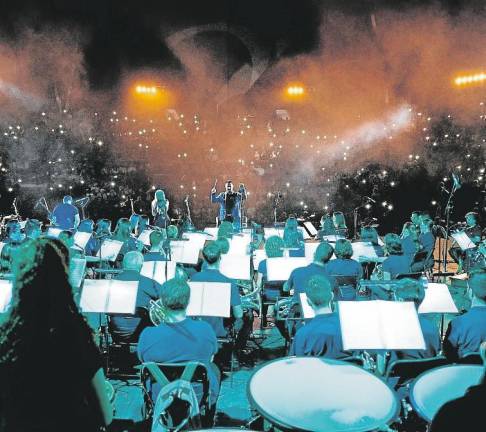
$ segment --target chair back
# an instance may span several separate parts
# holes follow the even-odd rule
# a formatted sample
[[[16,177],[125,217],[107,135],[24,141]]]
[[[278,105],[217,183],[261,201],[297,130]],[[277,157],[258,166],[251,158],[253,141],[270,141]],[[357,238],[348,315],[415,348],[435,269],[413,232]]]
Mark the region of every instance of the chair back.
[[[422,277],[422,273],[420,272],[414,272],[412,273],[401,273],[396,275],[395,278],[395,279],[399,280],[400,279],[409,278],[413,279],[418,280]]]
[[[387,369],[385,376],[386,380],[393,377],[400,377],[396,387],[398,387],[407,381],[414,379],[424,372],[437,367],[446,365],[450,363],[443,355],[430,358],[422,359],[409,359],[397,360],[391,363]]]
[[[483,365],[483,362],[481,356],[479,352],[469,352],[471,353],[467,353],[462,357],[457,360],[456,363],[461,364]]]
[[[344,301],[348,300],[351,301],[356,299],[357,294],[358,276],[331,275],[336,279],[337,288],[335,290],[335,301]]]

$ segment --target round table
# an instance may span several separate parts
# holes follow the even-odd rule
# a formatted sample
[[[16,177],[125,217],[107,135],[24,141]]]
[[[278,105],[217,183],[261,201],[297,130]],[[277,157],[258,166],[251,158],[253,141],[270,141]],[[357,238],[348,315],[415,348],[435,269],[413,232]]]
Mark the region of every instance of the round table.
[[[355,432],[375,429],[389,422],[398,415],[399,405],[394,393],[384,382],[374,375],[358,367],[344,362],[328,359],[308,357],[288,357],[266,363],[253,374],[248,383],[248,395],[251,404],[264,418],[278,427],[289,430],[322,431],[331,432],[344,431]]]
[[[447,366],[439,367],[423,373],[414,381],[410,389],[410,398],[412,405],[419,415],[426,421],[431,422],[438,410],[447,402],[453,399],[463,396],[469,387],[478,384],[482,377],[484,370],[483,366],[477,365],[451,365]]]

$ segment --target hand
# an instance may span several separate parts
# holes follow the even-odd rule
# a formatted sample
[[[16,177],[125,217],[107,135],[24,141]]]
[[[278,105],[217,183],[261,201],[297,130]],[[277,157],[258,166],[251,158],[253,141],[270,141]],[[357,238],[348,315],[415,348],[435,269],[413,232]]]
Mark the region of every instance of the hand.
[[[216,188],[213,187],[211,190],[211,194],[215,194],[216,192]]]

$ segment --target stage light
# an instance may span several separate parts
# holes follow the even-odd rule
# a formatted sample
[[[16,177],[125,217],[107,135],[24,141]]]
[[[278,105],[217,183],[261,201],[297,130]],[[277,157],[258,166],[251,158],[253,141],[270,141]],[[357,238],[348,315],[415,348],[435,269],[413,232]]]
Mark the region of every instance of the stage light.
[[[288,87],[287,85],[286,92],[287,96],[294,97],[299,97],[304,95],[305,91],[304,87],[301,85],[289,85]]]
[[[486,80],[486,73],[482,72],[480,73],[459,76],[454,79],[454,82],[456,86],[462,86],[470,84],[481,84],[485,82]]]

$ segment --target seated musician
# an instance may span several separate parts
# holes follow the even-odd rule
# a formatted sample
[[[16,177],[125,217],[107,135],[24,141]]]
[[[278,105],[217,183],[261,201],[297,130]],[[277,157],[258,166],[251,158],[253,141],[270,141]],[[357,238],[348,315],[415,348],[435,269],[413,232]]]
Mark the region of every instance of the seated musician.
[[[387,273],[390,275],[390,279],[394,279],[399,274],[405,274],[410,273],[410,268],[411,262],[409,261],[409,257],[403,254],[401,240],[397,234],[390,233],[386,235],[384,239],[385,243],[385,253],[387,256],[386,260],[382,263],[381,267],[382,271]]]
[[[419,240],[420,229],[415,226],[412,222],[406,222],[403,226],[401,237],[402,251],[404,255],[409,257],[410,262],[412,262],[415,256],[415,254],[421,250],[422,246]]]
[[[475,245],[477,245],[481,242],[482,232],[481,228],[478,223],[479,215],[475,212],[470,212],[465,215],[466,227],[464,231]],[[461,273],[465,266],[464,265],[467,253],[467,251],[462,251],[461,247],[452,247],[449,251],[450,255],[457,264],[459,264],[458,273]]]
[[[329,213],[327,213],[321,217],[320,224],[320,230],[319,230],[317,235],[317,239],[322,240],[324,236],[335,235],[336,235],[336,229],[335,229],[332,217]]]
[[[42,224],[39,220],[35,219],[28,219],[26,222],[24,229],[25,235],[25,240],[34,240],[40,237],[42,233]]]
[[[76,229],[80,221],[79,212],[76,206],[73,205],[73,199],[70,195],[63,196],[63,201],[55,207],[52,213],[52,217],[54,218],[56,226],[64,230],[69,230]]]
[[[486,272],[472,273],[469,280],[469,287],[472,297],[470,310],[464,314],[453,319],[449,324],[443,343],[443,350],[446,357],[452,361],[465,356],[466,354],[479,351],[479,345],[486,340]]]
[[[275,302],[280,295],[285,281],[267,281],[267,259],[264,259],[259,263],[257,277],[257,286],[261,289],[263,306],[262,309],[262,317],[263,325],[266,326],[267,320],[268,302]],[[267,258],[276,258],[283,257],[284,241],[278,236],[270,236],[265,243],[265,251]]]
[[[86,255],[94,256],[97,251],[97,243],[94,234],[94,221],[91,219],[83,219],[80,223],[77,230],[79,232],[84,232],[92,234],[86,245],[84,250]]]
[[[143,251],[143,244],[133,236],[131,235],[130,224],[129,220],[126,218],[120,218],[117,223],[115,230],[109,239],[120,241],[123,243],[117,259],[118,264],[123,258],[125,254],[131,251]]]
[[[140,336],[137,350],[139,359],[143,362],[170,363],[178,363],[192,361],[202,362],[208,366],[208,377],[210,385],[210,401],[212,405],[216,403],[220,387],[220,373],[216,366],[211,362],[218,349],[217,339],[213,329],[207,322],[186,317],[186,311],[190,297],[190,288],[186,281],[174,278],[164,283],[161,288],[160,297],[165,314],[165,320],[155,327],[149,327],[143,330]],[[160,388],[154,386],[151,398],[155,401]]]
[[[411,212],[411,217],[410,219],[412,224],[419,230],[420,230],[421,218],[422,211],[415,210]]]
[[[222,221],[218,229],[217,237],[220,238],[225,238],[230,239],[233,237],[234,231],[233,225],[231,222],[227,221]]]
[[[337,276],[356,276],[358,279],[362,279],[363,271],[361,264],[357,261],[351,258],[353,254],[353,251],[351,242],[345,239],[338,239],[336,242],[334,252],[337,259],[331,260],[327,263],[327,270],[330,275]]]
[[[333,298],[333,290],[328,278],[320,275],[315,275],[308,280],[305,290],[308,303],[314,311],[316,316],[299,329],[296,333],[290,348],[289,355],[302,356],[315,356],[336,359],[348,357],[350,353],[345,352],[343,348],[341,331],[339,318],[337,313],[333,313],[331,309],[331,302]]]
[[[289,291],[293,289],[293,297],[296,302],[299,302],[299,294],[304,293],[309,279],[315,275],[320,275],[329,279],[333,287],[336,282],[333,277],[329,275],[327,265],[333,254],[334,250],[329,242],[322,242],[317,248],[314,254],[314,259],[312,263],[304,267],[297,268],[292,271],[288,280],[283,287],[284,291]]]
[[[149,228],[149,216],[142,214],[143,215],[139,215],[139,216],[134,235],[138,237],[144,230]]]
[[[421,220],[420,230],[419,241],[422,246],[422,250],[426,251],[428,256],[432,256],[433,251],[435,246],[435,238],[432,232],[433,227],[434,223],[431,219],[426,217],[422,217]]]
[[[164,250],[164,243],[165,237],[163,232],[155,230],[150,233],[149,239],[150,243],[150,251],[144,254],[144,261],[167,261],[166,254]]]
[[[94,243],[90,251],[90,255],[96,255],[100,249],[101,243],[112,235],[111,230],[111,221],[108,219],[98,219],[96,225],[96,229],[94,235]]]
[[[346,223],[345,218],[343,213],[339,211],[333,213],[333,222],[335,230],[337,235],[343,236],[345,238],[349,237],[348,236],[348,229]]]
[[[425,342],[425,350],[413,350],[393,351],[391,360],[398,359],[417,359],[434,357],[439,354],[441,347],[441,343],[439,330],[435,324],[427,314],[418,314],[419,323],[422,331]],[[425,291],[422,283],[416,280],[405,278],[399,282],[394,294],[396,301],[410,302],[414,302],[417,311],[425,296]]]
[[[14,247],[19,245],[25,240],[25,236],[22,232],[21,226],[18,220],[12,219],[7,222],[6,227],[6,237],[3,242],[10,245]]]
[[[375,228],[371,226],[363,226],[360,231],[360,240],[363,242],[371,243],[372,246],[377,257],[384,257],[384,251],[383,247],[379,243],[379,239],[378,234]],[[364,278],[367,279],[369,278],[376,266],[376,259],[370,257],[366,257],[366,259],[360,260],[363,268]]]
[[[219,266],[221,258],[221,251],[218,245],[213,241],[207,244],[203,249],[202,253],[207,267],[200,272],[194,273],[191,277],[191,281],[198,282],[219,282],[231,284],[231,300],[230,300],[232,315],[236,320],[233,327],[238,331],[242,329],[243,325],[243,310],[241,304],[241,300],[238,288],[233,280],[223,275],[219,270]],[[228,334],[223,322],[223,318],[219,317],[203,317],[202,319],[208,322],[213,328],[217,337],[227,337]]]
[[[136,213],[132,213],[132,214],[129,218],[131,233],[134,235],[136,235],[138,224],[140,217],[140,215]]]
[[[143,263],[143,255],[137,251],[132,251],[126,253],[123,259],[123,271],[115,277],[115,280],[126,281],[134,281],[138,282],[138,288],[136,300],[136,310],[135,315],[113,315],[110,320],[110,332],[112,337],[115,342],[137,342],[141,331],[148,325],[148,310],[150,306],[150,300],[158,300],[160,293],[161,285],[155,281],[140,274]]]

